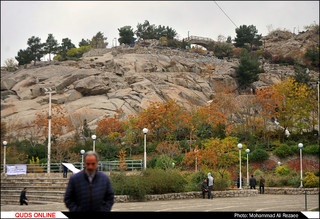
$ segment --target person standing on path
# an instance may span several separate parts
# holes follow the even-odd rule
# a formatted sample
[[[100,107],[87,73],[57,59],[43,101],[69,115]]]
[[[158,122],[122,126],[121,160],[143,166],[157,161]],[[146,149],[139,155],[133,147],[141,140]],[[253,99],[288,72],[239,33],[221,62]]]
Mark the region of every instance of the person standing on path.
[[[260,194],[264,194],[264,188],[265,180],[262,175],[260,178],[259,186]]]
[[[63,178],[67,178],[67,174],[68,168],[67,167],[63,165]],[[64,161],[64,163],[68,163],[67,160],[67,158],[65,158]]]
[[[254,178],[252,174],[251,177],[249,180],[250,189],[257,189],[255,187],[257,183],[255,178]]]
[[[109,177],[102,172],[97,170],[98,164],[98,155],[92,151],[87,151],[84,156],[84,160],[85,168],[81,171],[76,174],[71,176],[67,187],[65,195],[64,200],[66,206],[71,212],[80,211],[97,211],[110,212],[114,202],[114,193]]]
[[[211,173],[208,173],[208,177],[207,181],[208,185],[208,199],[213,199],[213,196],[211,192],[213,188],[214,180],[212,176],[211,177]]]
[[[26,204],[27,206],[28,204],[27,200],[28,200],[26,196],[27,189],[25,186],[24,190],[21,191],[20,200],[20,205]]]

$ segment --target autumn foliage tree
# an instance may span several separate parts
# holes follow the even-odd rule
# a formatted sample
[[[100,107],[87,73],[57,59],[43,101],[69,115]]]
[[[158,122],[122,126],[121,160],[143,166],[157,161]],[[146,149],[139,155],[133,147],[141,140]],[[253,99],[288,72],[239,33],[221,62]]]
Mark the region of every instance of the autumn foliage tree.
[[[264,140],[266,137],[266,119],[270,119],[274,117],[279,117],[280,114],[279,109],[281,106],[282,101],[284,97],[277,92],[273,87],[274,86],[269,86],[259,90],[256,90],[256,94],[253,99],[258,105],[257,109],[258,107],[259,115],[263,118],[264,136]]]
[[[280,83],[275,85],[274,86],[275,91],[279,93],[282,97],[281,102],[279,109],[279,115],[278,119],[280,123],[284,130],[287,129],[291,131],[291,132],[302,133],[303,130],[310,130],[312,126],[315,122],[311,115],[315,108],[316,104],[315,95],[313,95],[314,91],[309,88],[306,84],[297,82],[292,78],[287,78]]]
[[[51,131],[52,135],[56,136],[56,137],[73,130],[73,124],[72,126],[70,119],[65,115],[67,114],[65,110],[64,110],[62,106],[53,104],[52,106],[51,125]],[[36,119],[33,121],[40,130],[40,134],[45,137],[48,133],[48,120],[49,112],[46,110],[44,110],[40,113],[36,114]]]
[[[147,128],[151,131],[147,133],[149,138],[157,140],[168,139],[166,140],[174,139],[177,133],[177,131],[188,124],[188,117],[186,114],[186,110],[179,106],[174,100],[169,100],[164,103],[158,102],[152,102],[150,106],[138,115],[134,117],[132,116],[129,123],[136,132],[137,134],[140,133],[143,128]]]
[[[126,155],[126,152],[122,149],[119,151],[119,155],[116,156],[120,159],[119,164],[119,166],[117,168],[122,172],[127,170],[127,164],[125,159]]]
[[[229,167],[238,163],[239,159],[237,146],[238,142],[238,138],[234,137],[227,137],[223,139],[216,138],[212,138],[208,140],[204,143],[200,149],[198,146],[193,150],[185,154],[184,163],[189,166],[195,165],[195,158],[197,158],[197,163],[198,167],[206,166],[215,170],[220,174],[222,178]],[[247,146],[243,145],[242,154]]]
[[[113,117],[108,117],[110,116],[105,115],[102,120],[100,120],[97,124],[96,133],[100,136],[108,136],[113,133],[125,134],[124,133],[124,126],[123,128],[124,123],[119,119],[119,115],[115,114],[114,113]]]

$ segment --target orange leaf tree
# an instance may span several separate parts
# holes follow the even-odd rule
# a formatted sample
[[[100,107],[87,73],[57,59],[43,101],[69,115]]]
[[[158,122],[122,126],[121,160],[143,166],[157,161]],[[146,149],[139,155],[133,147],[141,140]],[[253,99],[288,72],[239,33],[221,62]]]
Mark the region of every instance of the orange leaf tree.
[[[120,165],[116,168],[118,169],[122,172],[127,170],[127,164],[125,159],[126,155],[126,153],[122,148],[119,152],[119,155],[116,156],[120,159],[119,164]]]
[[[148,134],[148,138],[154,139],[158,141],[161,140],[167,139],[167,140],[176,138],[176,132],[180,129],[187,126],[188,122],[188,117],[185,109],[184,109],[176,103],[176,101],[170,100],[163,103],[157,102],[152,102],[150,106],[146,109],[136,116],[131,116],[130,121],[126,124],[132,126],[136,134],[142,133],[142,128],[148,128],[149,130]]]
[[[239,161],[239,152],[237,146],[238,142],[238,138],[234,137],[226,137],[225,139],[213,138],[210,139],[202,145],[204,146],[200,149],[196,148],[199,152],[192,151],[186,154],[183,162],[187,165],[194,165],[195,157],[197,157],[197,162],[199,167],[206,165],[206,166],[215,170],[220,174],[223,179],[224,174],[227,170],[227,169],[233,165],[236,165]],[[244,144],[241,153],[245,153],[246,146]]]
[[[52,107],[51,131],[52,135],[56,136],[56,137],[68,132],[72,130],[73,129],[73,125],[72,125],[70,120],[66,115],[66,113],[62,106],[53,104]],[[49,112],[46,110],[44,110],[40,113],[36,114],[36,119],[33,121],[40,130],[40,134],[45,137],[48,133],[48,120]]]
[[[100,136],[107,136],[111,134],[116,132],[121,134],[122,136],[124,133],[124,128],[123,126],[124,124],[125,123],[120,120],[118,115],[114,113],[113,117],[109,118],[109,116],[105,115],[104,118],[97,123],[96,133]]]

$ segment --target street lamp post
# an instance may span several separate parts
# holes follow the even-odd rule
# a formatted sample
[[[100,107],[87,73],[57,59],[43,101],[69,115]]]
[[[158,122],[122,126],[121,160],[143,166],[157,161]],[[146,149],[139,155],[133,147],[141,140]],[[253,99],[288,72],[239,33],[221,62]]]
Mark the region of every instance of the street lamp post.
[[[249,171],[248,168],[249,170],[248,166],[249,168],[249,164],[248,160],[249,162],[248,154],[250,153],[250,149],[246,149],[247,159],[247,186],[249,186]]]
[[[299,143],[298,146],[300,150],[300,183],[301,181],[300,187],[303,187],[303,183],[302,180],[303,176],[302,173],[303,175],[302,170],[302,152],[303,144],[301,143]]]
[[[48,124],[48,150],[47,167],[47,173],[50,173],[51,165],[51,118],[52,120],[51,111],[51,99],[52,93],[55,93],[55,91],[50,88],[44,88],[46,94],[49,94],[49,107]]]
[[[93,152],[95,152],[95,145],[96,135],[92,135],[91,137],[93,141]]]
[[[3,173],[6,173],[5,168],[6,170],[6,149],[7,141],[3,141],[4,151],[4,157],[3,166],[4,164],[3,169]]]
[[[239,177],[239,185],[240,183],[239,189],[242,189],[242,184],[241,169],[241,153],[242,145],[240,142],[237,146],[239,150],[239,165],[240,163],[239,168],[240,168]]]
[[[198,150],[194,150],[195,154],[196,152],[195,165],[195,172],[197,172],[197,154]]]
[[[145,127],[142,131],[144,134],[144,170],[146,170],[146,161],[147,157],[146,150],[146,134],[148,133],[148,129],[146,128]]]
[[[83,167],[83,162],[85,151],[86,150],[81,150],[80,153],[82,156],[81,169],[82,171]]]

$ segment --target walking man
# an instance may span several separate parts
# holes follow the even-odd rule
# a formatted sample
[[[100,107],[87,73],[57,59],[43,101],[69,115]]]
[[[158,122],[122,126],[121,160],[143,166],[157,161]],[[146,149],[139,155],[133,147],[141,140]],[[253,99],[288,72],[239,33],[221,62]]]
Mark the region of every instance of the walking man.
[[[252,174],[251,177],[249,180],[250,189],[257,189],[255,187],[257,183],[255,178],[254,178]]]
[[[27,188],[25,188],[21,191],[20,200],[20,205],[26,204],[27,206],[28,204],[27,200],[28,202],[28,200],[26,196]]]
[[[84,160],[85,168],[81,171],[76,174],[71,176],[67,187],[65,195],[64,200],[66,206],[71,212],[78,211],[97,211],[110,212],[114,202],[114,194],[112,186],[109,177],[102,172],[97,170],[98,164],[98,155],[92,151],[87,151],[84,156]]]
[[[208,185],[208,199],[213,199],[213,196],[211,192],[213,188],[214,180],[212,176],[211,177],[211,173],[208,173],[208,177],[207,181]]]
[[[260,194],[264,194],[264,188],[265,180],[262,175],[260,178],[259,186]]]

